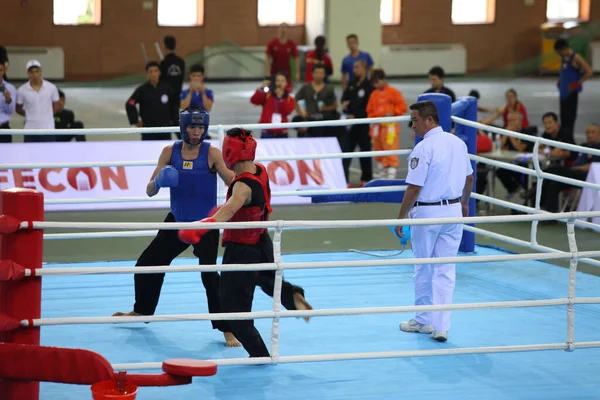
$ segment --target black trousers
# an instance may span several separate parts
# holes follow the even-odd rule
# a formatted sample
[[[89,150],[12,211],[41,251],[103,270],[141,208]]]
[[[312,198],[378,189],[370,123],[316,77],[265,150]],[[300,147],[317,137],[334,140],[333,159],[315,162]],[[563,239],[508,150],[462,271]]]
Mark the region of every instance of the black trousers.
[[[522,174],[518,172],[505,169],[499,169],[496,171],[496,175],[502,183],[504,187],[505,187],[509,194],[511,194],[517,190],[520,186],[524,187],[522,179]]]
[[[74,134],[72,135],[57,135],[56,137],[56,141],[59,142],[68,142],[72,140],[73,139],[78,142],[86,141],[86,136],[84,135],[78,134]],[[84,129],[84,124],[80,121],[75,121],[71,124],[70,128],[75,129]]]
[[[12,143],[12,135],[0,135],[0,143]],[[6,123],[0,124],[0,129],[10,129],[9,122],[4,122]]]
[[[180,241],[176,230],[160,230],[157,235],[141,255],[135,266],[149,266],[170,265],[173,260],[190,246]],[[165,275],[163,272],[155,274],[134,274],[135,290],[135,298],[134,311],[143,315],[153,315],[157,307]],[[204,235],[199,243],[194,246],[194,255],[199,258],[199,265],[215,265],[217,260],[219,240],[219,230],[213,230]],[[201,272],[202,282],[206,290],[209,313],[221,313],[219,294],[220,277],[218,272]],[[217,329],[223,332],[230,332],[225,321],[212,321],[213,329]],[[169,213],[163,222],[176,222],[173,214]]]
[[[485,165],[481,164],[479,164],[478,166],[477,164],[476,179],[476,193],[481,194],[482,194],[486,191],[488,183],[488,169]]]
[[[342,148],[343,152],[354,152],[357,145],[359,146],[361,152],[372,150],[371,138],[369,134],[370,125],[352,125],[350,130],[346,133]],[[373,177],[372,157],[367,157],[365,158],[360,158],[361,174],[361,181],[366,182],[371,181]],[[346,181],[349,182],[349,169],[352,159],[343,159],[343,164]]]
[[[275,271],[239,271],[232,272],[224,271],[221,275],[221,306],[224,312],[251,312],[253,299],[256,285],[260,287],[265,294],[273,297],[275,278]],[[226,243],[223,258],[223,264],[241,264],[270,263],[274,262],[273,245],[270,237],[265,233],[257,245],[251,245],[236,243]],[[253,320],[237,320],[235,321],[227,321],[231,331],[240,342],[251,357],[269,357],[269,351],[255,326]],[[288,310],[296,310],[293,296],[296,291],[304,295],[304,291],[301,287],[295,286],[284,280],[282,284],[281,303]]]
[[[56,140],[56,135],[25,135],[24,137],[24,141],[25,143],[44,142],[55,142]]]
[[[567,97],[563,99],[560,99],[560,120],[561,126],[567,135],[574,135],[574,129],[577,116],[578,102],[578,96],[579,94],[576,90]]]
[[[559,204],[559,196],[560,192],[574,186],[559,182],[553,181],[549,179],[544,179],[542,189],[542,195],[540,204],[547,212],[558,212]],[[569,178],[585,181],[587,177],[588,172],[579,170],[574,170],[572,167],[558,166],[548,168],[545,172]]]

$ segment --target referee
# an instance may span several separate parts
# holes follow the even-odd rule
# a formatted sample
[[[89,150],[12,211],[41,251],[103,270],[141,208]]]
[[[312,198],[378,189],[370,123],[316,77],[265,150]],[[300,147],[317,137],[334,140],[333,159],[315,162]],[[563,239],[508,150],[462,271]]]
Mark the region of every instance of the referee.
[[[169,84],[160,81],[160,66],[156,61],[147,62],[146,69],[148,81],[137,88],[128,100],[126,104],[126,111],[130,124],[139,127],[166,127],[176,125],[178,120],[179,102],[175,95],[173,89]],[[149,134],[142,134],[142,140],[171,140],[171,133],[151,133]],[[136,107],[139,103],[139,115]]]

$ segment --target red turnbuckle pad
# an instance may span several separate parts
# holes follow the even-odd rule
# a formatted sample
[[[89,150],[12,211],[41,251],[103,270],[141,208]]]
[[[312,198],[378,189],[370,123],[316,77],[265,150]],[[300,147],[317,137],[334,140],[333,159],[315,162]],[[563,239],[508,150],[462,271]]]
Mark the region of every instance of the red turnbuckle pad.
[[[14,233],[20,229],[20,221],[19,221],[13,217],[6,215],[2,214],[4,215],[0,215],[0,234],[9,234]]]
[[[0,282],[2,281],[19,280],[25,276],[25,268],[19,264],[16,263],[11,260],[0,260]]]
[[[0,314],[0,332],[7,332],[15,330],[19,328],[20,328],[20,322],[18,319],[12,318],[4,314]]]
[[[217,364],[209,361],[186,359],[171,359],[163,362],[162,368],[165,373],[178,376],[198,377],[199,376],[214,376],[217,372]]]

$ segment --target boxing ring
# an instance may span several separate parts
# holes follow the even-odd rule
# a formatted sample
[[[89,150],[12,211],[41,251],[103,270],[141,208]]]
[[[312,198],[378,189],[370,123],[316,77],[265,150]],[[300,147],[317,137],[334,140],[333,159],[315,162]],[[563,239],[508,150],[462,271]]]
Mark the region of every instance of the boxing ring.
[[[282,254],[286,231],[328,230],[378,228],[387,236],[396,219],[323,221],[309,220],[280,220],[258,223],[211,223],[210,228],[268,227],[273,233],[275,264],[197,266],[188,259],[178,259],[171,266],[134,267],[131,261],[57,264],[42,265],[42,247],[45,240],[121,238],[153,236],[157,229],[181,229],[208,225],[197,223],[76,223],[43,221],[44,200],[30,191],[5,191],[0,228],[2,235],[1,285],[29,284],[29,292],[13,291],[8,295],[23,302],[21,307],[0,306],[2,333],[23,335],[43,329],[40,345],[87,349],[106,357],[115,371],[169,372],[162,361],[169,359],[209,360],[220,368],[212,378],[197,378],[189,385],[156,389],[140,388],[140,399],[189,398],[247,399],[311,398],[346,399],[397,398],[424,394],[452,398],[595,398],[599,386],[594,381],[600,343],[596,328],[600,318],[597,289],[600,278],[577,272],[580,262],[598,267],[600,251],[578,251],[575,227],[599,228],[583,219],[600,216],[598,212],[547,213],[540,210],[541,186],[538,182],[535,209],[473,193],[474,199],[521,211],[527,215],[404,220],[405,226],[462,223],[474,242],[464,239],[463,253],[455,258],[414,259],[409,248],[396,257],[389,251],[380,251],[381,259],[357,253]],[[257,294],[252,313],[213,314],[180,312],[207,307],[197,272],[249,269],[278,271],[273,300]],[[452,306],[399,306],[413,303],[411,264],[457,263],[457,286]],[[252,318],[270,346],[271,359],[248,359],[243,349],[226,349],[205,321]],[[167,273],[158,316],[106,317],[131,302],[133,273]],[[469,311],[453,313],[453,326],[447,343],[434,342],[427,336],[399,332],[398,323],[414,311]],[[470,159],[544,179],[554,179],[597,190],[600,186],[543,173],[536,155],[540,143],[600,155],[598,151],[484,126],[486,130],[535,142],[533,170],[472,155]],[[390,201],[390,196],[405,189],[401,181],[384,186],[338,190],[313,190],[293,193],[312,197],[314,202],[341,201]],[[314,311],[284,311],[280,302],[281,279],[285,270],[286,279],[303,286]],[[538,221],[559,220],[566,222],[565,236],[569,250],[564,252],[537,243]],[[90,398],[89,387],[42,383],[40,398]],[[531,222],[531,240],[525,241],[483,229],[481,225],[505,222]],[[514,255],[474,244],[475,233],[536,251]],[[483,125],[459,117],[453,110],[455,124],[479,129]],[[569,260],[568,270],[542,261]],[[361,157],[366,153],[329,154],[330,158]],[[6,260],[6,239],[18,244]],[[29,165],[1,165],[7,169],[42,167]],[[70,229],[73,233],[48,233],[56,229]],[[313,317],[308,325],[297,319],[303,316]],[[31,289],[31,282],[42,282],[43,286]],[[390,153],[407,155],[411,150],[400,150]],[[362,121],[331,121],[342,125]],[[41,301],[35,301],[35,290],[40,290]],[[384,120],[407,121],[407,116]],[[25,211],[16,204],[32,204]],[[311,123],[294,123],[285,126],[305,126]],[[92,203],[99,199],[73,199]],[[221,137],[226,127],[216,127]]]

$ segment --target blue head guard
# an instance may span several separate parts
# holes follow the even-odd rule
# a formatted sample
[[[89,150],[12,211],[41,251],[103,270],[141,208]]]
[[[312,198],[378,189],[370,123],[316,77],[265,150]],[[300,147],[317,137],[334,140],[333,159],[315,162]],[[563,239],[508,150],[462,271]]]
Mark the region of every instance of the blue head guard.
[[[204,132],[199,141],[205,140],[208,135],[209,121],[209,115],[206,111],[199,109],[187,109],[180,112],[180,130],[181,136],[184,142],[191,143],[186,130],[187,126],[204,126]]]

